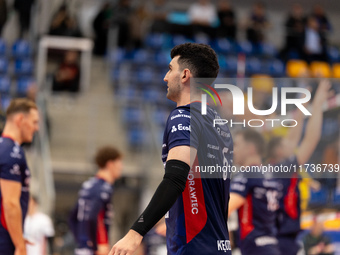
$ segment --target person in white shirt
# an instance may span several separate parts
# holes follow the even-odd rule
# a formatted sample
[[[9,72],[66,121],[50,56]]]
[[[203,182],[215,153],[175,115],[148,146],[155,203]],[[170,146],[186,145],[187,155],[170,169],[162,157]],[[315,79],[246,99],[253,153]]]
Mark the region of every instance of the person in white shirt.
[[[210,0],[199,0],[198,3],[192,4],[189,9],[188,14],[191,23],[196,25],[207,26],[212,26],[213,24],[217,19],[217,13],[216,9],[214,5],[210,3]]]
[[[30,197],[29,208],[27,216],[25,220],[24,229],[24,235],[27,240],[29,240],[32,244],[26,246],[27,255],[41,255],[52,254],[52,238],[55,234],[53,225],[50,217],[43,213],[39,211],[38,202],[35,197]],[[47,242],[49,245],[49,252],[48,254]]]

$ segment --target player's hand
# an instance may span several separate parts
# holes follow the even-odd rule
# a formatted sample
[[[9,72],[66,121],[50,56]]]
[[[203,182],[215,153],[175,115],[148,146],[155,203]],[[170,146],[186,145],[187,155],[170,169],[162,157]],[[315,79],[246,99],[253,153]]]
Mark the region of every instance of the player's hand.
[[[137,249],[141,242],[143,238],[140,234],[133,230],[130,230],[125,236],[125,237],[118,241],[112,248],[109,254],[110,255],[132,255]]]
[[[321,185],[320,182],[313,180],[311,180],[309,184],[309,185],[313,191],[319,191],[321,189]]]
[[[330,91],[331,85],[330,81],[325,79],[326,80],[322,80],[319,84],[314,98],[314,102],[319,105],[317,106],[320,107],[322,106],[319,104],[322,104],[331,96]]]
[[[155,231],[157,234],[165,237],[166,235],[166,224],[164,222],[160,223],[157,227],[156,225]]]
[[[26,246],[24,245],[19,245],[21,246],[17,246],[15,249],[15,251],[14,255],[24,255],[28,254],[26,252]]]
[[[106,255],[108,254],[110,250],[109,249],[109,245],[107,244],[102,244],[97,246],[97,252],[96,250],[95,255]]]

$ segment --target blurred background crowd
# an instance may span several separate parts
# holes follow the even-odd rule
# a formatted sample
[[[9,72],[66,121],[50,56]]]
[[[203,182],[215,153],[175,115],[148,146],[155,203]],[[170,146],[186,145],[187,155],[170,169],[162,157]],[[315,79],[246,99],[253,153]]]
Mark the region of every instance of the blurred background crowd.
[[[267,109],[272,105],[272,87],[302,87],[310,89],[313,95],[320,78],[331,79],[334,98],[325,112],[321,141],[310,163],[340,164],[340,144],[339,135],[340,47],[340,4],[335,1],[302,1],[200,0],[176,1],[158,0],[114,0],[110,1],[80,0],[0,0],[0,134],[5,120],[4,112],[12,97],[28,97],[36,101],[42,110],[43,128],[32,145],[26,147],[33,174],[32,193],[39,197],[41,209],[52,217],[55,227],[54,254],[71,254],[74,243],[67,224],[69,212],[75,201],[80,184],[95,172],[92,157],[97,147],[110,143],[124,152],[124,169],[123,176],[116,185],[114,200],[115,216],[112,231],[112,240],[117,240],[129,227],[152,193],[163,173],[160,154],[162,142],[163,129],[169,112],[176,106],[166,98],[166,85],[163,80],[170,60],[170,49],[175,45],[190,41],[209,44],[217,51],[220,67],[219,78],[239,86],[245,91],[250,85],[254,90],[254,106],[258,109]],[[302,228],[307,232],[311,227],[318,236],[325,230],[332,241],[340,244],[340,185],[337,173],[309,173],[320,185],[314,190],[308,187],[309,178],[304,179],[300,185],[303,211]],[[160,254],[164,248],[164,238],[152,232],[145,240],[146,254]],[[273,129],[262,129],[267,138],[287,135],[287,128],[278,127]],[[225,118],[234,118],[229,111],[224,111]],[[323,227],[314,222],[322,217]]]

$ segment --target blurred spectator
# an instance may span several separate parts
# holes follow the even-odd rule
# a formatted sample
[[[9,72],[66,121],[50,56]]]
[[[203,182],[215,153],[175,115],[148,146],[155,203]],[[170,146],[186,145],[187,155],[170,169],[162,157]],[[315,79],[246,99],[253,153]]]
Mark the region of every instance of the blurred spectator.
[[[31,9],[34,2],[34,0],[15,0],[14,3],[14,8],[17,12],[19,16],[20,30],[19,38],[24,38],[26,31],[27,33],[30,27],[31,15]]]
[[[294,51],[298,53],[299,53],[300,47],[299,41],[304,31],[306,23],[306,19],[302,6],[299,4],[294,4],[290,13],[289,14],[285,23],[286,31],[286,39],[284,48],[281,53],[281,55],[282,59],[287,60],[289,52],[293,50]]]
[[[315,5],[313,9],[312,16],[313,17],[317,20],[319,27],[319,31],[323,33],[328,32],[331,30],[331,25],[326,15],[322,6],[318,4],[316,5]]]
[[[131,16],[133,12],[132,8],[131,7],[130,0],[120,0],[118,4],[113,8],[113,25],[118,27],[118,32],[118,47],[129,47],[131,44]]]
[[[218,36],[222,37],[226,37],[230,39],[235,40],[236,38],[237,29],[236,24],[236,19],[234,11],[229,1],[230,0],[221,0],[219,1],[218,12],[218,16],[220,24],[219,27]]]
[[[53,85],[52,90],[57,92],[58,91],[62,91],[77,92],[79,91],[80,73],[80,68],[78,62],[78,53],[75,51],[67,51],[65,54],[64,60],[63,61],[58,68],[55,75],[53,79]]]
[[[314,17],[309,17],[307,21],[307,25],[305,29],[305,32],[303,33],[301,42],[302,44],[302,49],[303,59],[308,62],[315,61],[326,61],[328,60],[327,53],[327,49],[326,51],[327,45],[326,38],[322,35],[324,34],[319,31],[319,25],[317,21]]]
[[[164,1],[166,0],[153,0],[152,4],[148,7],[149,15],[151,17],[152,21],[151,29],[151,33],[162,33],[168,30],[168,22],[166,21],[167,15],[168,14],[170,10],[168,4]]]
[[[260,2],[254,4],[253,9],[250,15],[247,26],[246,36],[247,40],[251,42],[256,44],[257,43],[263,42],[265,38],[265,30],[269,27],[269,23],[267,18],[266,16],[266,12],[264,4]]]
[[[99,12],[96,16],[93,22],[93,28],[95,33],[95,37],[94,54],[101,56],[105,55],[106,54],[108,38],[108,34],[110,25],[111,12],[110,3],[106,2],[102,7]]]
[[[303,241],[304,245],[305,254],[308,255],[333,255],[334,253],[334,247],[331,243],[331,241],[329,237],[325,234],[324,235],[323,225],[323,221],[319,218],[321,217],[315,217],[314,224],[312,227],[310,232],[305,236]]]
[[[7,5],[6,0],[0,0],[0,38],[2,34],[2,30],[7,20]]]
[[[194,33],[196,34],[201,32],[209,35],[212,36],[211,29],[214,22],[218,19],[217,15],[217,11],[215,7],[211,2],[210,0],[199,0],[198,3],[195,3],[190,6],[188,12],[189,19],[192,25],[193,25]]]
[[[81,37],[81,33],[78,27],[77,21],[72,17],[71,16],[67,9],[67,5],[63,4],[54,15],[52,20],[49,34],[51,35],[62,36]]]
[[[140,4],[134,11],[130,21],[131,23],[131,46],[134,48],[138,48],[142,47],[144,38],[144,36],[146,33],[146,22],[145,22],[148,15],[144,4]]]
[[[52,221],[49,216],[39,211],[38,203],[37,198],[31,196],[29,203],[29,208],[24,227],[25,237],[26,238],[33,243],[26,246],[27,251],[27,255],[38,255],[53,254],[53,237],[55,233],[53,226]],[[49,245],[49,253],[47,253],[47,240]]]

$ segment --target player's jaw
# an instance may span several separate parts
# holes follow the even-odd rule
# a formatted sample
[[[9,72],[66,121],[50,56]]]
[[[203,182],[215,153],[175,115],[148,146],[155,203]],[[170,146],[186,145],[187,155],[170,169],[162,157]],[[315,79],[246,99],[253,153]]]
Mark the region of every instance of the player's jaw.
[[[37,132],[39,129],[39,114],[37,110],[33,109],[31,109],[31,111],[27,114],[25,114],[25,115],[22,122],[21,130],[22,142],[27,142],[29,143],[33,141],[33,137],[36,131]]]

